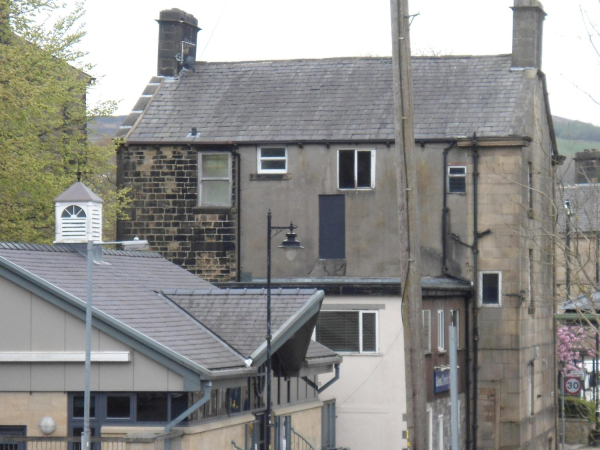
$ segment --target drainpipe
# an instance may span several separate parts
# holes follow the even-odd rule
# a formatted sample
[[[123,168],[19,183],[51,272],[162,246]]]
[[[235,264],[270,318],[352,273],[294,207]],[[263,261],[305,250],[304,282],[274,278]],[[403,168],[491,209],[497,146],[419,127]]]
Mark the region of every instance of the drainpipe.
[[[444,148],[443,153],[443,200],[442,223],[442,270],[444,274],[447,269],[446,265],[447,259],[447,215],[448,211],[447,206],[447,158],[449,150],[455,145],[455,141],[452,141],[448,147]]]
[[[241,273],[242,269],[241,264],[241,200],[241,154],[234,150],[232,153],[235,156],[237,163],[236,190],[237,216],[236,224],[237,228],[237,237],[236,241],[237,253],[236,257],[237,259],[236,282],[241,282]]]
[[[473,449],[477,449],[477,434],[478,428],[477,424],[478,404],[478,347],[479,339],[478,316],[478,300],[479,287],[478,264],[478,240],[479,236],[478,227],[478,163],[479,157],[476,133],[474,133],[472,140],[473,164],[473,246],[473,256],[474,280],[473,289],[474,293],[473,297],[475,300],[473,303],[473,396],[473,419],[472,423]]]
[[[181,422],[187,417],[198,409],[210,400],[211,394],[211,390],[212,382],[209,380],[202,381],[203,393],[204,391],[203,397],[199,401],[195,403],[189,408],[165,426],[164,433],[167,434],[177,425]],[[169,438],[165,439],[164,450],[170,450],[171,446],[171,442]]]
[[[316,390],[319,394],[329,387],[339,379],[340,373],[340,365],[339,363],[334,365],[335,371],[335,376],[324,385],[320,387],[307,377],[302,377],[303,380],[312,388]]]

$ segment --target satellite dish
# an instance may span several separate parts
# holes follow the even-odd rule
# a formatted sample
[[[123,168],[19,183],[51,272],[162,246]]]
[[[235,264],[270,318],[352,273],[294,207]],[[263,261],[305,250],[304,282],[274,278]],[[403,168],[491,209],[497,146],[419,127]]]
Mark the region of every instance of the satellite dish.
[[[196,60],[195,56],[189,55],[187,57],[186,55],[183,61],[183,66],[184,68],[189,70],[193,70],[195,65]]]

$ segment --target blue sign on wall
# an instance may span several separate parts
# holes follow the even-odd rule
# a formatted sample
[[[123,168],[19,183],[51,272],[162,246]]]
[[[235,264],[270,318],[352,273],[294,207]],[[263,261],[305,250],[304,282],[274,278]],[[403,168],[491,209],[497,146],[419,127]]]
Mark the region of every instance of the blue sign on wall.
[[[450,372],[449,368],[446,369],[434,370],[434,393],[437,394],[443,392],[449,391],[450,387]]]

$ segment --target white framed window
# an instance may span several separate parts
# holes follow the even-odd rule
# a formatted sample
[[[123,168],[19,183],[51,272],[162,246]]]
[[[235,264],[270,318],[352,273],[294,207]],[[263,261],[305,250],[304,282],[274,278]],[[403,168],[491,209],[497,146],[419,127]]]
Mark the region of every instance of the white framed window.
[[[227,207],[231,206],[232,177],[231,162],[231,156],[229,152],[200,152],[198,155],[198,206],[222,206]]]
[[[444,416],[442,415],[438,415],[438,449],[440,450],[444,450]]]
[[[444,314],[444,310],[438,310],[438,345],[438,350],[441,351],[445,351],[445,329]]]
[[[341,352],[367,354],[373,354],[378,352],[378,311],[363,311],[342,310],[338,311],[320,311],[316,327],[316,341],[337,352]]]
[[[463,165],[449,165],[447,168],[447,172],[448,176],[447,181],[447,188],[449,193],[466,193],[466,179],[467,167]]]
[[[431,353],[431,310],[422,310],[423,320],[423,345],[422,343],[424,353]]]
[[[426,410],[427,414],[427,424],[428,428],[427,437],[428,440],[427,445],[427,449],[429,450],[433,450],[433,413],[432,408],[428,406]]]
[[[264,174],[276,174],[287,173],[287,147],[259,147],[257,150],[257,172]]]
[[[528,302],[530,307],[534,307],[533,284],[533,249],[529,249],[528,252],[528,297],[529,295]]]
[[[375,150],[341,149],[338,152],[338,189],[373,189],[375,186]]]
[[[500,307],[502,298],[502,271],[479,271],[479,304],[483,306]]]

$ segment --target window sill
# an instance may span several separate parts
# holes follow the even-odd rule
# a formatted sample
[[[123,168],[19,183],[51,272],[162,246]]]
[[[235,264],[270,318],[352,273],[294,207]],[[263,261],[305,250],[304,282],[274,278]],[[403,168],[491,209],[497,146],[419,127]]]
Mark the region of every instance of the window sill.
[[[352,352],[336,351],[339,355],[348,356],[375,356],[379,357],[383,356],[383,354],[376,352],[377,353],[363,352],[364,353],[356,352]]]
[[[275,181],[288,180],[292,178],[291,173],[257,173],[255,174],[250,174],[250,181]]]
[[[205,213],[216,214],[228,214],[232,212],[234,206],[194,206],[192,213],[195,214],[201,214]]]
[[[376,189],[373,187],[359,187],[355,188],[338,188],[339,191],[347,192],[350,191],[350,192],[355,191],[373,191]]]
[[[447,194],[463,196],[465,196],[468,194],[465,192],[447,192]]]
[[[438,348],[437,354],[439,355],[443,355],[447,353],[449,351],[445,349],[440,349]]]

